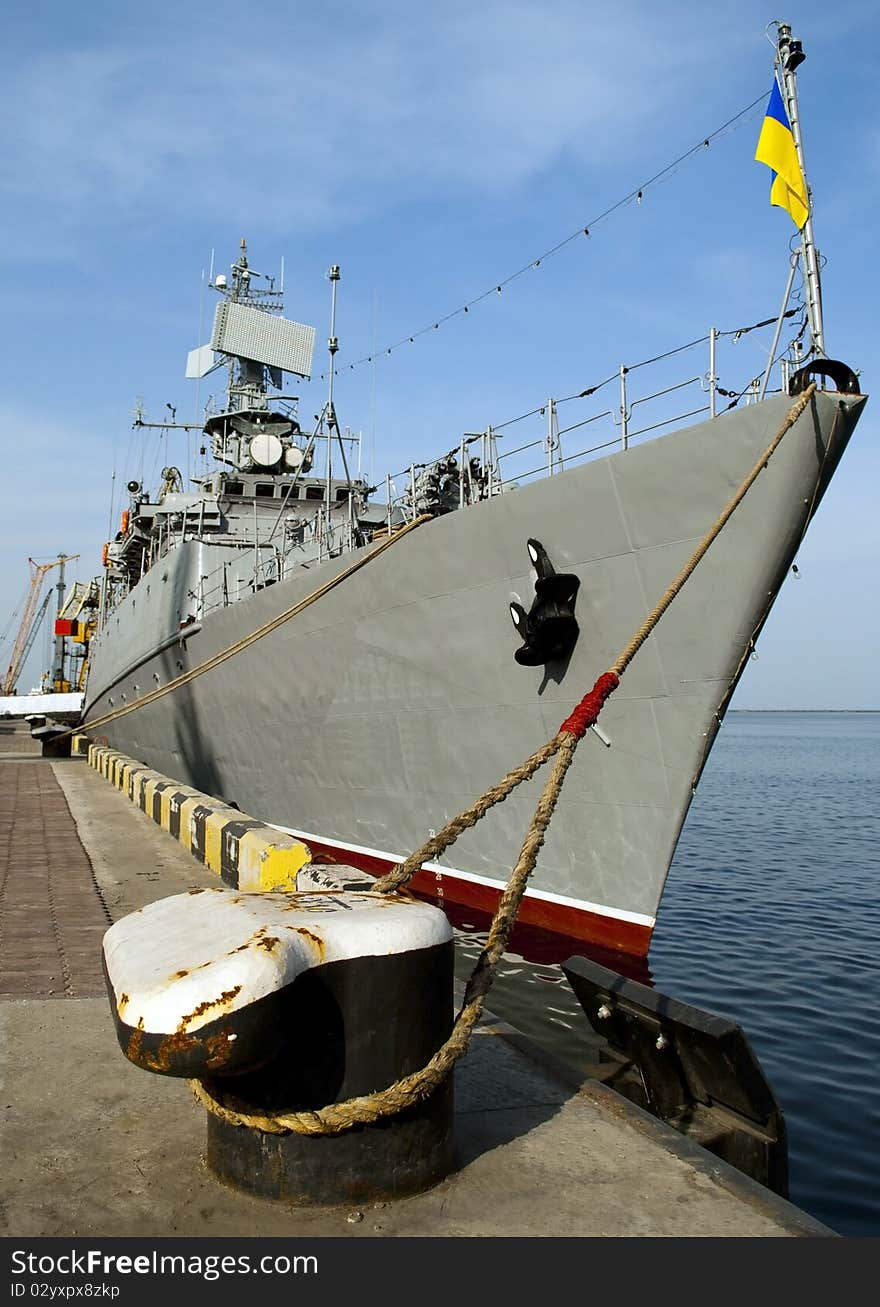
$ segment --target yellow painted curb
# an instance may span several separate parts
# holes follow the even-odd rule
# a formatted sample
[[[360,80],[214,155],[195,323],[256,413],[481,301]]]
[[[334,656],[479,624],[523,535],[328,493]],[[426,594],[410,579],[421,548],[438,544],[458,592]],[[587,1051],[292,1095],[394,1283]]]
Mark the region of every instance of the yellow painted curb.
[[[189,852],[230,886],[243,891],[297,890],[298,872],[311,864],[311,852],[305,844],[215,799],[150,769],[138,762],[106,747],[88,744],[88,764],[119,789],[148,816],[179,841]]]

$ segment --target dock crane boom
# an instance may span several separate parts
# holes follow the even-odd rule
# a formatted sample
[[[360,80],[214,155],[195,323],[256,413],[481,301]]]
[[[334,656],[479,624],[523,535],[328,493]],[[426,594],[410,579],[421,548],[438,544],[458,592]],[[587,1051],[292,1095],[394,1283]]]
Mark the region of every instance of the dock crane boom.
[[[22,668],[27,660],[51,599],[51,588],[44,595],[26,638],[24,649],[21,658],[21,664]]]
[[[7,695],[13,694],[23,665],[32,641],[31,636],[37,615],[40,595],[44,578],[49,571],[80,556],[60,555],[58,559],[46,564],[38,564],[31,558],[27,559],[31,570],[31,581],[21,620],[9,664],[2,683],[2,694]],[[45,611],[45,604],[39,611],[40,619]]]

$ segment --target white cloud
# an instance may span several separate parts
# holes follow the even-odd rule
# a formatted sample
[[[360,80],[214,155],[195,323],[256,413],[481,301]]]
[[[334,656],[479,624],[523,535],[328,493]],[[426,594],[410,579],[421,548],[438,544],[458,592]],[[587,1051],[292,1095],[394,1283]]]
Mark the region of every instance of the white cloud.
[[[81,225],[117,220],[148,221],[158,212],[166,222],[219,206],[229,220],[259,214],[261,224],[309,226],[328,216],[380,209],[392,190],[395,203],[446,187],[453,193],[502,195],[568,153],[582,161],[607,157],[679,88],[682,68],[701,72],[696,40],[689,41],[653,8],[497,0],[480,5],[450,4],[440,9],[396,5],[353,7],[360,21],[322,31],[281,9],[249,39],[237,13],[222,11],[204,32],[154,24],[137,33],[120,28],[67,49],[22,49],[0,88],[0,111],[12,129],[1,185],[26,231],[36,220],[54,245]]]

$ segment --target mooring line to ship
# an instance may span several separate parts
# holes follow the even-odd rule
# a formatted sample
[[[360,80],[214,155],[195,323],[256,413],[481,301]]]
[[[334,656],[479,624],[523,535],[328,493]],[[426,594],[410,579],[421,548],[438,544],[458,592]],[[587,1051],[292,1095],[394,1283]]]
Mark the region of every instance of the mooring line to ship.
[[[427,860],[436,858],[491,808],[556,754],[556,759],[523,842],[521,852],[494,915],[483,950],[466,987],[464,999],[448,1039],[424,1067],[383,1090],[313,1110],[267,1115],[235,1110],[233,1096],[223,1094],[223,1101],[215,1095],[217,1082],[189,1081],[194,1096],[211,1112],[229,1125],[246,1127],[266,1133],[338,1134],[359,1124],[368,1124],[398,1113],[429,1096],[442,1084],[456,1062],[466,1051],[514,923],[516,915],[579,740],[594,723],[627,668],[772,457],[784,437],[812,400],[817,384],[811,383],[791,408],[774,437],[692,555],[622,652],[573,710],[554,737],[415,852],[406,861],[375,883],[378,892],[393,892],[407,883]]]
[[[243,651],[290,620],[419,526],[433,518],[431,514],[423,514],[392,533],[375,548],[301,600],[237,642],[134,702],[76,728],[92,731],[152,703],[185,685]],[[74,734],[72,729],[65,734]],[[180,636],[185,639],[185,631]]]

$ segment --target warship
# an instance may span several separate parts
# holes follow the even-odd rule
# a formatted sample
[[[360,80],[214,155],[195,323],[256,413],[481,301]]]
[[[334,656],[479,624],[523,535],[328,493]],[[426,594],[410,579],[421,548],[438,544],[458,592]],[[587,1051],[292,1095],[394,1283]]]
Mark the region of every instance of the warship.
[[[731,697],[865,403],[855,373],[825,355],[818,259],[810,214],[795,216],[796,195],[782,196],[800,231],[765,373],[732,395],[719,386],[718,353],[735,333],[712,329],[705,338],[708,372],[638,395],[628,368],[572,399],[597,401],[612,388],[611,408],[565,427],[554,399],[541,406],[541,434],[513,449],[497,427],[458,438],[446,452],[373,486],[348,462],[353,449],[333,404],[337,267],[331,269],[328,395],[311,429],[304,429],[283,377],[311,378],[315,329],[287,319],[274,280],[255,272],[244,242],[229,275],[210,279],[218,298],[210,341],[189,354],[188,377],[228,367],[227,403],[203,424],[214,463],[187,488],[178,469],[167,466],[158,492],[133,479],[118,534],[105,548],[98,630],[91,643],[83,720],[90,737],[304,840],[314,856],[383,874],[545,742],[642,623],[783,424],[797,395],[817,386],[749,492],[644,645],[574,759],[520,911],[520,921],[567,941],[639,957],[647,953],[672,858],[693,794]],[[411,887],[454,912],[492,912],[510,873],[541,788],[534,776],[418,874]],[[789,131],[807,197],[794,73],[804,54],[787,26],[779,25],[775,123]],[[782,349],[796,267],[804,282],[803,329]],[[669,416],[669,405],[688,384],[700,394],[697,409]],[[587,427],[603,419],[605,436],[587,449],[575,448]],[[641,426],[634,413],[650,399],[662,407]],[[798,179],[776,168],[773,185],[797,189]]]

